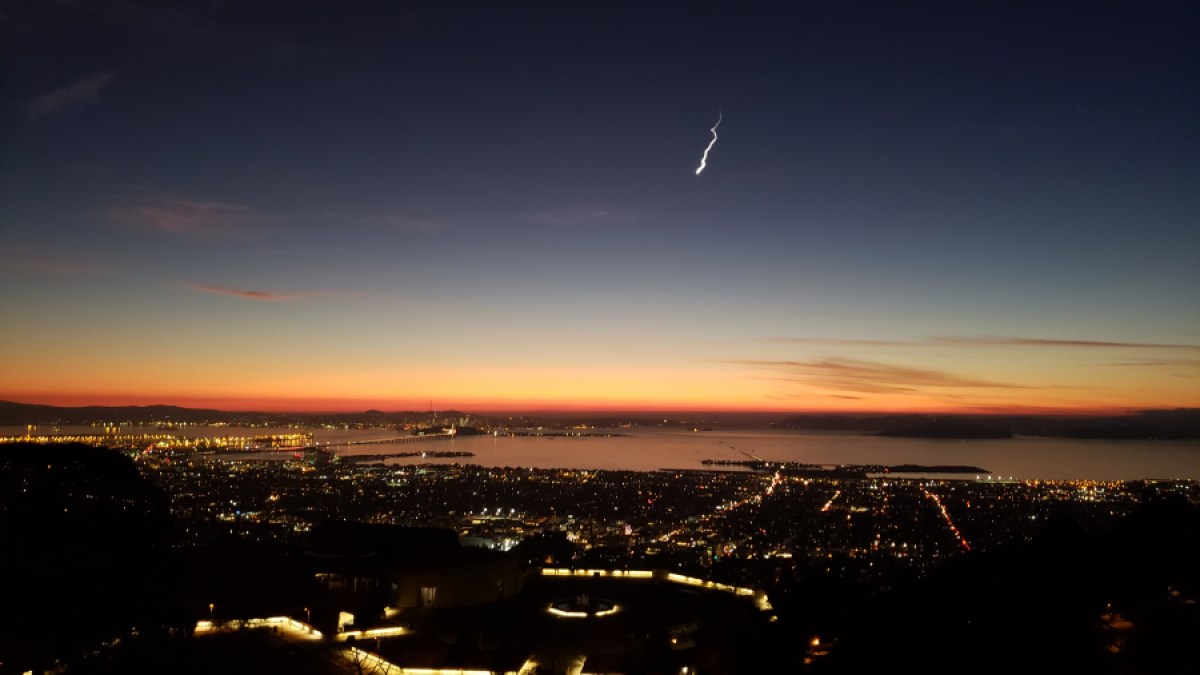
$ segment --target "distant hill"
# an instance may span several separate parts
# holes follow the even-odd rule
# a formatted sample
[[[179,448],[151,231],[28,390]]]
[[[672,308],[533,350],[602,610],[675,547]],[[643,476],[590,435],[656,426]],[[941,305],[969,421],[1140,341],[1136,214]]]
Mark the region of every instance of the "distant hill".
[[[102,421],[117,422],[121,421],[140,422],[188,422],[221,421],[223,417],[232,414],[208,409],[193,409],[164,405],[107,407],[103,406],[65,407],[0,401],[0,424],[83,424]],[[245,415],[258,415],[249,413]]]
[[[889,429],[879,432],[880,436],[941,439],[996,439],[1013,438],[1013,433],[1009,431],[981,426],[976,424],[953,421],[934,420],[896,428]]]
[[[855,431],[867,433],[877,433],[889,428],[918,424],[930,421],[928,417],[921,415],[842,415],[814,414],[812,415],[799,415],[787,418],[773,425],[782,428],[830,431]]]
[[[480,415],[456,410],[436,411],[438,420],[457,420],[469,416],[483,427],[491,419],[512,426],[564,425],[583,424],[599,427],[672,427],[687,428],[719,426],[723,428],[772,426],[778,428],[853,432],[918,437],[945,438],[1003,437],[1007,435],[1043,436],[1088,439],[1200,439],[1200,409],[1136,411],[1128,415],[1091,416],[1037,415],[824,414],[800,414],[781,419],[765,413],[640,413],[627,416],[617,413],[499,416]],[[153,424],[188,423],[273,424],[373,426],[426,422],[435,414],[430,411],[385,412],[377,410],[343,413],[235,412],[164,405],[63,407],[0,401],[0,425],[49,424],[61,425],[106,422]],[[977,435],[985,431],[996,435]]]
[[[1094,439],[1200,439],[1200,409],[1182,409],[1138,411],[1128,415],[1091,416],[1015,415],[836,415],[820,414],[791,416],[774,424],[780,428],[837,431],[847,431],[896,436],[947,438],[1001,437],[1015,435]],[[998,435],[988,436],[970,435],[989,430]]]
[[[0,401],[0,425],[46,424],[90,424],[96,422],[123,422],[147,424],[184,423],[272,424],[277,425],[293,423],[306,424],[327,424],[366,425],[399,424],[428,420],[433,414],[429,411],[409,411],[388,413],[376,410],[354,413],[231,412],[212,409],[197,409],[166,405],[132,406],[100,406],[66,407]],[[438,419],[460,419],[468,414],[451,410],[437,412]]]

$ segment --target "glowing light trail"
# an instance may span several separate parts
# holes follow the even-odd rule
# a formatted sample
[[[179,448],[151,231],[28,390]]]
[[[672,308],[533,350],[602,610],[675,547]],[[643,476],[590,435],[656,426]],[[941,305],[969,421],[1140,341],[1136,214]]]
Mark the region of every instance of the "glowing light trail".
[[[706,161],[709,153],[717,141],[717,129],[722,120],[723,114],[719,112],[718,120],[714,126],[710,130],[714,136],[704,151],[699,167],[695,171],[696,175],[699,175],[706,167]]]
[[[938,507],[950,530],[965,550],[970,551],[971,549],[968,542],[959,531],[951,519],[947,510],[937,495],[924,488],[922,488],[925,495]]]

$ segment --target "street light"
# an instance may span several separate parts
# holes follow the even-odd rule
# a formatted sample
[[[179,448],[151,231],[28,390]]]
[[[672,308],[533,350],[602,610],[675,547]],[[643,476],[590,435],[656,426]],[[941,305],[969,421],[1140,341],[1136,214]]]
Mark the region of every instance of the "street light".
[[[305,607],[304,610],[306,614],[306,623],[311,624],[311,620],[310,609],[309,607]]]

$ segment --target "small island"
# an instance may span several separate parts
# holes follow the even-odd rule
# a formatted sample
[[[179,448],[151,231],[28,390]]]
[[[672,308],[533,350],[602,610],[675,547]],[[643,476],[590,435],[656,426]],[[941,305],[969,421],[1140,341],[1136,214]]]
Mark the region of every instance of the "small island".
[[[784,475],[807,478],[840,479],[864,479],[877,474],[991,474],[988,470],[980,467],[961,465],[928,465],[910,464],[888,465],[826,465],[789,462],[773,462],[762,460],[741,460],[705,459],[700,463],[707,466],[738,466],[760,472],[777,471]]]
[[[934,465],[902,464],[872,468],[882,469],[875,473],[915,473],[926,474],[930,473],[947,474],[973,474],[980,475],[992,473],[981,467],[961,465]]]

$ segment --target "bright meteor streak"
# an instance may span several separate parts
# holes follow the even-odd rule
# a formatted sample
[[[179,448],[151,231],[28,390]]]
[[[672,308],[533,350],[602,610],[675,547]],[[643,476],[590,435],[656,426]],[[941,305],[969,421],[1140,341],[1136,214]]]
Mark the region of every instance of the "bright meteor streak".
[[[709,153],[715,144],[718,138],[717,133],[717,128],[721,122],[722,118],[722,113],[719,112],[717,123],[710,129],[713,135],[712,139],[704,151],[700,164],[695,173],[698,175],[706,168],[706,161]]]

